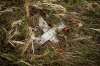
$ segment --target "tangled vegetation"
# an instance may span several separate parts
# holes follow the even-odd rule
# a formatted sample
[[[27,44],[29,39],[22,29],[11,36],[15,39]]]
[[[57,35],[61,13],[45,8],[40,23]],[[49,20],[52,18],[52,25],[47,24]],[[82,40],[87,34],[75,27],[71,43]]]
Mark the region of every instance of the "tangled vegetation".
[[[3,66],[99,66],[100,64],[100,1],[98,0],[0,0],[0,65]],[[58,30],[56,30],[56,35],[59,41],[58,43],[55,43],[51,41],[48,41],[42,45],[41,45],[33,40],[32,39],[32,38],[40,36],[44,33],[41,28],[40,29],[38,24],[40,15],[50,27],[51,28],[52,28],[61,22],[63,22],[65,26],[67,27],[60,31]]]

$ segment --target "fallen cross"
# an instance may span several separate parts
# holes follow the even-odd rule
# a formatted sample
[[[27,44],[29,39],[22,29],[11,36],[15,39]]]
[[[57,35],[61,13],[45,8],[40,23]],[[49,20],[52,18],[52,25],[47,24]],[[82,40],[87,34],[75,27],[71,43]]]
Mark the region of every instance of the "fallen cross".
[[[55,26],[52,28],[50,28],[44,19],[40,16],[39,19],[39,26],[42,30],[44,32],[43,35],[42,34],[40,38],[39,36],[37,40],[37,38],[35,39],[37,43],[42,44],[43,44],[48,41],[50,40],[50,41],[55,43],[59,42],[59,41],[56,36],[57,32],[56,34],[56,30],[63,30],[61,29],[65,28],[65,26],[62,22],[56,26]],[[33,40],[34,40],[34,39],[33,38]]]

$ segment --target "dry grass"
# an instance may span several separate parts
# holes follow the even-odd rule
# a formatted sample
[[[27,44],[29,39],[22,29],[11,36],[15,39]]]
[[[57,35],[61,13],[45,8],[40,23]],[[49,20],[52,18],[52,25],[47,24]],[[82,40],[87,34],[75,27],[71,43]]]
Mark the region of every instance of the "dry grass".
[[[15,7],[16,5],[16,8],[14,8],[13,12],[0,12],[0,65],[5,66],[47,66],[90,66],[99,66],[100,64],[100,55],[99,57],[100,51],[99,47],[100,41],[99,42],[100,34],[100,28],[99,24],[100,18],[100,7],[99,1],[83,1],[85,2],[77,0],[74,4],[74,0],[69,2],[64,1],[58,2],[52,1],[55,3],[61,5],[67,9],[66,12],[59,14],[58,14],[54,11],[55,12],[51,12],[54,10],[49,11],[48,8],[43,9],[38,9],[36,10],[41,10],[41,12],[43,12],[42,16],[47,22],[50,26],[51,27],[58,23],[58,22],[62,21],[66,24],[67,28],[67,31],[63,30],[60,32],[57,31],[57,38],[61,41],[58,43],[54,43],[49,41],[42,45],[40,45],[34,41],[32,40],[31,36],[35,36],[35,33],[40,34],[39,32],[33,32],[33,29],[31,28],[37,28],[31,25],[35,24],[31,22],[33,21],[32,20],[31,18],[36,17],[36,20],[33,20],[36,23],[38,23],[38,17],[41,13],[38,14],[38,16],[33,16],[35,15],[30,15],[29,7],[30,5],[28,0],[24,0],[27,1],[23,4],[17,3],[14,5],[11,0],[11,2],[9,1],[11,3],[10,7],[5,1],[3,2],[6,3],[6,7],[5,5],[1,8],[5,7],[5,9],[8,8],[7,5],[9,6],[9,8],[14,6]],[[9,13],[13,14],[11,15],[7,14]],[[48,17],[45,17],[48,15],[49,15],[49,19]],[[38,28],[41,32],[42,33],[41,29]],[[47,15],[45,16],[45,14],[47,14]],[[38,26],[37,25],[37,24],[34,25]],[[19,4],[20,6],[17,5]]]

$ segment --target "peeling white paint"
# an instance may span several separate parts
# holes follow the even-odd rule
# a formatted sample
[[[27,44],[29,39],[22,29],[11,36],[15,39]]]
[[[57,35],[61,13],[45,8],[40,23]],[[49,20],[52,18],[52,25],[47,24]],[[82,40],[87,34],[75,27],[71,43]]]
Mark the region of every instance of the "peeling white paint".
[[[57,29],[53,28],[43,34],[40,38],[39,43],[42,44],[43,44],[49,40],[55,37],[56,34],[55,30]],[[54,38],[53,40],[55,40]]]
[[[40,16],[39,19],[39,26],[43,31],[44,32],[48,31],[50,28],[44,19]]]
[[[38,44],[43,44],[48,41],[54,42],[55,43],[59,42],[59,41],[56,35],[57,35],[56,30],[61,31],[64,27],[65,29],[65,24],[64,26],[63,22],[60,23],[52,28],[50,28],[45,20],[40,16],[39,21],[39,26],[43,31],[44,32],[40,37],[36,37],[32,36],[34,37],[31,36],[34,41],[35,39]]]

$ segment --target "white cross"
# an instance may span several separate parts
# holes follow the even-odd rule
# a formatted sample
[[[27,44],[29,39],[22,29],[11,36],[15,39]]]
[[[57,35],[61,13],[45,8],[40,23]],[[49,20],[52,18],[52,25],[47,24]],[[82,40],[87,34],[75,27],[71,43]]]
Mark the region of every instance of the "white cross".
[[[40,38],[39,36],[37,42],[40,44],[44,44],[46,42],[50,40],[50,41],[55,43],[59,42],[59,41],[56,36],[57,33],[56,32],[57,29],[60,30],[64,28],[65,26],[63,23],[59,24],[59,25],[52,28],[50,28],[45,20],[40,16],[39,19],[39,26],[43,31],[44,32],[43,35],[42,34]]]

